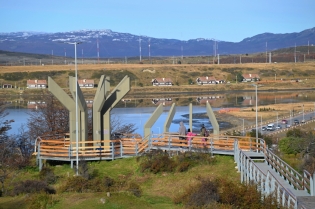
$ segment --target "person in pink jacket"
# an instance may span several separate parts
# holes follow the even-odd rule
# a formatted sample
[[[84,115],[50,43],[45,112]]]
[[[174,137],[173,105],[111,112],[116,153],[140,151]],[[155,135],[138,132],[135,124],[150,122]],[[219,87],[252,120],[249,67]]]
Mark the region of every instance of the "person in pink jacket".
[[[193,136],[194,136],[198,135],[196,134],[192,132],[191,132],[190,128],[188,128],[187,137],[188,144],[190,147],[191,143]]]

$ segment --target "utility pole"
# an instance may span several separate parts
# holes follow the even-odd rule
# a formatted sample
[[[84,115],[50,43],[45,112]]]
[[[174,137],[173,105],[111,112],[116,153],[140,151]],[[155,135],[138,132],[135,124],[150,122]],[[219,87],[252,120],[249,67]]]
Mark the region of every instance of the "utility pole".
[[[141,61],[141,37],[139,37],[139,47],[140,59],[140,63]]]
[[[266,43],[266,64],[267,62],[267,41]]]
[[[294,56],[295,64],[296,62],[296,44],[295,45]]]

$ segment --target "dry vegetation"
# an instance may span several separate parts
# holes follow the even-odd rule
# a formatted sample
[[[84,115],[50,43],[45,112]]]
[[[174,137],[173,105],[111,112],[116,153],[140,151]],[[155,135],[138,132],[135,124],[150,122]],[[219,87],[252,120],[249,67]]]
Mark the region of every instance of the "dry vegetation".
[[[119,80],[114,80],[129,74],[131,81],[131,85],[134,90],[143,92],[150,91],[156,91],[157,88],[152,89],[151,80],[158,77],[168,77],[172,79],[175,84],[172,88],[159,88],[158,91],[178,91],[200,89],[200,86],[193,85],[189,85],[190,78],[193,83],[198,76],[214,76],[217,78],[222,78],[234,84],[236,73],[258,73],[262,79],[262,84],[264,89],[277,88],[309,88],[314,86],[315,74],[315,62],[308,62],[304,63],[276,63],[268,64],[264,63],[236,64],[222,64],[218,65],[212,64],[88,64],[78,65],[78,72],[79,78],[93,78],[96,84],[101,74],[109,75],[117,86]],[[42,66],[35,65],[31,66],[0,66],[0,74],[25,72],[29,73],[40,72],[44,73],[39,79],[44,79],[46,72],[46,78],[49,73],[54,72],[63,71],[58,75],[54,75],[54,79],[63,86],[67,83],[67,78],[69,74],[74,74],[74,65],[48,65]],[[249,85],[243,83],[237,85],[221,85],[202,87],[207,90],[240,90],[248,88]],[[297,78],[302,79],[302,83],[297,84],[290,82],[281,81],[281,79],[288,80]],[[22,80],[17,81],[26,83],[26,79]]]

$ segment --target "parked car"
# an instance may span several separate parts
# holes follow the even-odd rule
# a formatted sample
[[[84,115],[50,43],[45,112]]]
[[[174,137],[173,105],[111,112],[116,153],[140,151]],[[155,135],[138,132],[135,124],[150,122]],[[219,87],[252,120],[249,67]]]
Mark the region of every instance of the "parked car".
[[[284,124],[287,124],[288,122],[288,121],[284,119],[285,120],[282,120],[283,125]]]
[[[286,128],[290,128],[292,126],[290,124],[286,124]]]
[[[305,120],[301,120],[301,123],[305,123]]]
[[[275,126],[272,122],[271,124],[268,124],[267,127],[267,131],[271,131],[275,130]]]
[[[294,122],[295,125],[299,124],[299,120],[295,119]]]
[[[282,127],[283,126],[279,125],[275,128],[278,129],[282,129]]]
[[[266,127],[262,127],[262,131],[266,131],[268,129]]]

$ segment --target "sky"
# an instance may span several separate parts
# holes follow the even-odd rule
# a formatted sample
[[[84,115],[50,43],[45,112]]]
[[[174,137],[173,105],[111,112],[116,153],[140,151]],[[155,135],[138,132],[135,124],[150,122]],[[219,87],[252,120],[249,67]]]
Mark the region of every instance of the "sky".
[[[157,38],[161,38],[185,40],[200,38],[215,39],[221,41],[239,42],[245,38],[251,37],[265,32],[276,33],[287,33],[298,32],[315,27],[315,0],[309,0],[218,0],[214,1],[208,0],[98,0],[20,0],[0,0],[0,33],[27,31],[40,32],[64,32],[82,30],[90,30],[109,29],[113,31]]]

